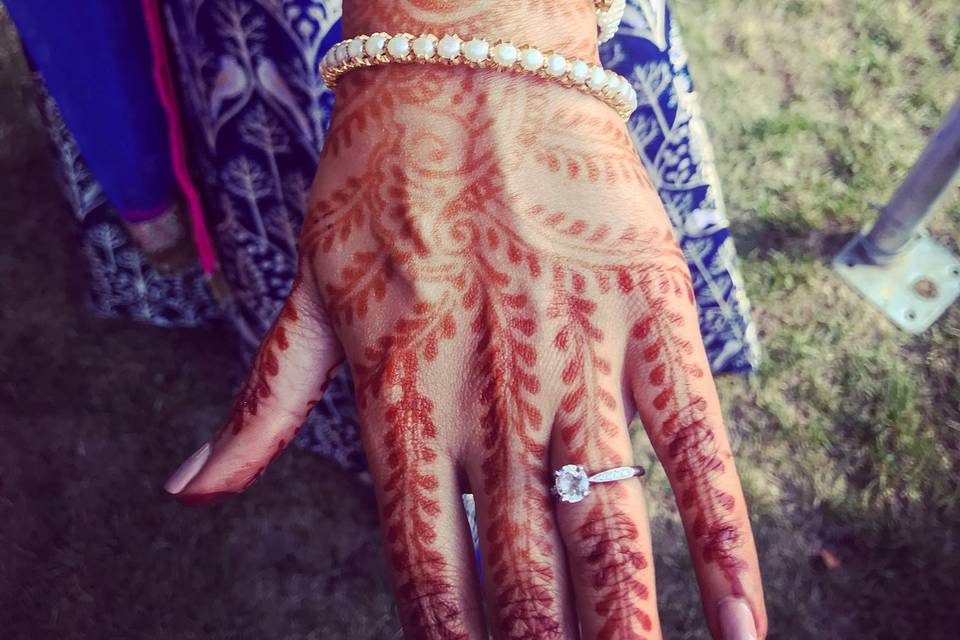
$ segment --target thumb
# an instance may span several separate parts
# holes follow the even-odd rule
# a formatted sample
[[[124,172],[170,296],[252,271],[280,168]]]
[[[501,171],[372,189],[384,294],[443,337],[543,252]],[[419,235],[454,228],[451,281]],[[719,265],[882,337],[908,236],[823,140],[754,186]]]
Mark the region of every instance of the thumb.
[[[331,327],[325,311],[305,290],[302,282],[298,282],[260,346],[251,373],[239,392],[229,416],[211,440],[191,456],[165,483],[165,489],[186,504],[196,505],[209,503],[228,495],[241,492],[251,485],[288,444],[322,394],[333,372],[343,361],[343,351]]]

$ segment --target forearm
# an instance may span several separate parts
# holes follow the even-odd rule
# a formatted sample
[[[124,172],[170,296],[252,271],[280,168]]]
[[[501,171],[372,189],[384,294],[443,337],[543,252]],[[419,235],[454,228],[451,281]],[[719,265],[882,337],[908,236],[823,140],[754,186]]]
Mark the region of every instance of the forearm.
[[[344,33],[346,37],[375,31],[421,33],[456,33],[495,40],[501,38],[594,61],[598,61],[596,19],[592,0],[343,0]]]

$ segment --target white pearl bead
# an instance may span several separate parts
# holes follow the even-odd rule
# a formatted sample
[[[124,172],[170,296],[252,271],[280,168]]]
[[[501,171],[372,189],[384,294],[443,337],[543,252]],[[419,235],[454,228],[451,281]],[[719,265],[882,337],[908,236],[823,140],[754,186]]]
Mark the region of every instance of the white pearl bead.
[[[562,76],[566,71],[566,60],[561,54],[551,54],[547,59],[546,64],[547,62],[546,70],[548,74],[554,77]]]
[[[590,72],[587,64],[581,60],[574,60],[571,66],[570,73],[570,78],[576,83],[581,83],[586,80]]]
[[[347,62],[349,58],[349,45],[345,43],[341,43],[337,45],[336,54],[336,60],[338,64],[341,64]]]
[[[473,39],[463,44],[463,53],[465,58],[472,62],[481,62],[487,59],[490,49],[489,45],[486,41],[478,39]]]
[[[374,34],[367,39],[365,46],[365,52],[370,57],[375,57],[381,55],[384,49],[386,42],[386,37],[382,35]]]
[[[617,96],[621,101],[626,102],[628,101],[631,93],[632,88],[628,81],[624,80],[621,84],[617,92]]]
[[[591,89],[598,90],[603,88],[607,81],[606,73],[602,67],[594,66],[588,81],[588,85]]]
[[[350,57],[354,59],[358,59],[362,57],[364,52],[364,42],[358,38],[356,38],[351,40],[348,46],[348,52]]]
[[[461,42],[459,38],[450,35],[446,35],[438,42],[438,52],[441,58],[452,60],[456,58],[460,55],[461,47]]]
[[[391,38],[387,46],[387,50],[390,55],[395,58],[402,58],[408,55],[410,48],[410,41],[409,37],[402,35],[397,35]]]
[[[604,92],[611,96],[616,94],[619,89],[621,82],[620,77],[615,73],[611,71],[607,71],[606,85],[604,88]]]
[[[522,50],[520,58],[520,64],[525,70],[532,71],[538,70],[543,67],[544,58],[543,54],[538,49],[532,48]]]
[[[423,35],[415,39],[413,43],[413,49],[414,53],[418,58],[427,59],[432,58],[435,53],[435,45],[433,39],[425,35]]]
[[[494,47],[492,54],[493,59],[497,64],[505,67],[510,66],[516,62],[518,55],[518,50],[514,45],[507,43],[501,43]]]

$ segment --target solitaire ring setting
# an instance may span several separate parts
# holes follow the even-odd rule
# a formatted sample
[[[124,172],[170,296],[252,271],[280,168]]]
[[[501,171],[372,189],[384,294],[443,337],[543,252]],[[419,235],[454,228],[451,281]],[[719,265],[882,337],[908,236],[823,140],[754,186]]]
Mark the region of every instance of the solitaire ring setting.
[[[582,465],[574,464],[567,464],[554,471],[554,485],[550,492],[562,502],[573,503],[580,502],[591,493],[590,484],[613,482],[646,475],[643,466],[622,466],[595,473],[590,475]]]

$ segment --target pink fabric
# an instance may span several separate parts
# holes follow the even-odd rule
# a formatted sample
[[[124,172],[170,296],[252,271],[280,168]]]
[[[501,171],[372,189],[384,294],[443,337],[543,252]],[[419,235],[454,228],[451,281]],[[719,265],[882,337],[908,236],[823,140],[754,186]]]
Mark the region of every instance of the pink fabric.
[[[161,105],[166,112],[170,137],[171,154],[175,176],[186,201],[191,219],[194,239],[202,267],[207,274],[211,274],[216,270],[217,262],[216,255],[208,231],[200,198],[189,172],[184,142],[185,138],[175,91],[171,77],[164,37],[164,32],[158,0],[142,0],[147,29],[154,58],[153,75]]]
[[[146,221],[159,217],[171,209],[175,201],[172,198],[163,204],[157,206],[149,209],[137,210],[123,210],[119,211],[120,216],[124,221],[133,223]]]

